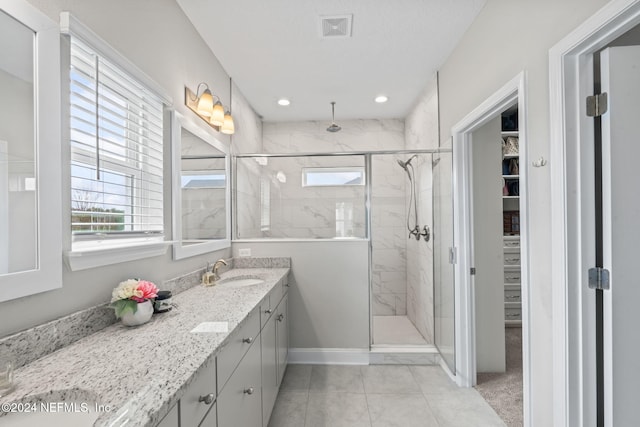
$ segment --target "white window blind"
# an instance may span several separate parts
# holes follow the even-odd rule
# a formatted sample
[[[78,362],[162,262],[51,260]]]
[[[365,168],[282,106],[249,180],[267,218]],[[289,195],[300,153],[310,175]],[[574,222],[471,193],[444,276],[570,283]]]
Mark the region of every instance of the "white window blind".
[[[163,103],[160,97],[113,63],[96,53],[92,48],[75,37],[71,37],[70,100],[71,188],[72,232],[75,240],[81,236],[109,235],[126,236],[132,235],[163,234]]]

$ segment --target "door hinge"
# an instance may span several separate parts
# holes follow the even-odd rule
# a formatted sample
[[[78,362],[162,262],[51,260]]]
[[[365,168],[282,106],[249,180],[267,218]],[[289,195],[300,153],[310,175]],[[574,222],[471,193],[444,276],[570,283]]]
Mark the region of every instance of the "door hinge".
[[[603,268],[597,267],[588,269],[588,285],[590,289],[602,290],[606,290],[610,289],[610,274],[608,270]]]
[[[592,117],[598,117],[602,115],[607,112],[608,108],[608,96],[606,92],[604,93],[598,94],[586,97],[586,108],[587,116]]]
[[[476,273],[476,269],[475,267],[471,267],[470,269],[470,273],[471,275],[475,275]]]

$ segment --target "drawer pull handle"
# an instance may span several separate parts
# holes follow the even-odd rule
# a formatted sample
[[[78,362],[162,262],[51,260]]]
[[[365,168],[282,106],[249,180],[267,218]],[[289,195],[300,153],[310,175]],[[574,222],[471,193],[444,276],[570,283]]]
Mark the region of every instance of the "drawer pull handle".
[[[518,299],[521,297],[517,296],[513,295],[515,296],[506,296],[506,299]]]
[[[273,311],[270,309],[268,309],[264,311],[266,314],[271,314]]]
[[[510,263],[514,263],[519,262],[520,259],[518,258],[505,258],[505,262]]]
[[[249,338],[243,338],[242,341],[244,343],[251,344],[253,342],[253,338],[251,337],[247,337]]]
[[[284,318],[284,314],[280,314],[277,318],[277,319],[280,323]]]
[[[204,396],[200,396],[198,400],[199,402],[203,402],[208,405],[209,405],[214,402],[215,396],[215,395],[211,393]]]
[[[251,395],[254,393],[254,388],[252,387],[250,387],[248,388],[243,391],[245,395],[246,394]]]
[[[518,276],[507,276],[505,277],[509,280],[519,280],[520,277]]]

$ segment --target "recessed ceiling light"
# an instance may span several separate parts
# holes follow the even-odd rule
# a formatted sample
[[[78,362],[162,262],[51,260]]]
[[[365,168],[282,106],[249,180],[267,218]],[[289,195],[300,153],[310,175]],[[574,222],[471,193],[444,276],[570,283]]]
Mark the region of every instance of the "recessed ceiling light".
[[[388,101],[388,97],[384,95],[380,95],[376,97],[375,100],[376,103],[384,103]]]
[[[277,101],[278,105],[283,106],[288,106],[290,105],[290,101],[288,99],[282,98]]]

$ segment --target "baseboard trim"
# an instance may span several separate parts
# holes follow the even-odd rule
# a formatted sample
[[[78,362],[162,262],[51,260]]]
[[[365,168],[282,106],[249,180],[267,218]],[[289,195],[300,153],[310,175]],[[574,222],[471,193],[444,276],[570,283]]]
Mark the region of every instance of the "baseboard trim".
[[[350,349],[328,348],[289,348],[289,364],[320,364],[355,365],[369,365],[369,349]]]

